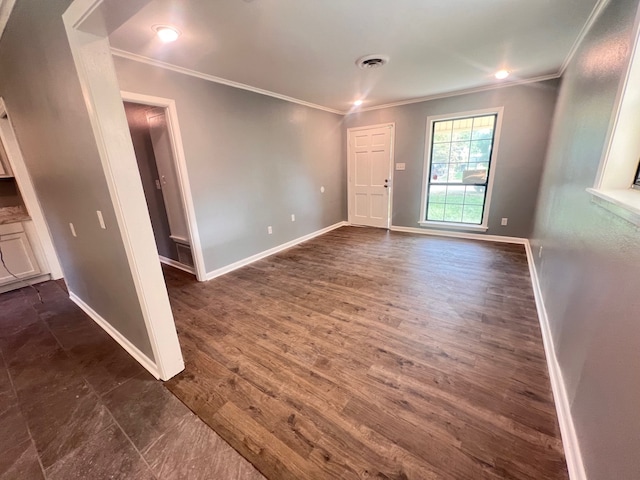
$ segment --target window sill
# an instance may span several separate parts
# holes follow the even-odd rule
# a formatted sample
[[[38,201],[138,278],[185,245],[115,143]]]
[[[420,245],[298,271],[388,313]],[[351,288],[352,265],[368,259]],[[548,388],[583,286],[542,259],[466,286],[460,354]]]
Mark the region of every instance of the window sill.
[[[432,221],[421,221],[417,223],[423,227],[427,227],[448,230],[460,230],[483,231],[487,231],[488,227],[483,225],[479,225],[459,223],[442,222]]]
[[[632,189],[614,189],[606,190],[591,188],[587,188],[587,192],[592,195],[592,201],[596,204],[608,210],[618,216],[623,218],[636,226],[640,226],[640,191]]]

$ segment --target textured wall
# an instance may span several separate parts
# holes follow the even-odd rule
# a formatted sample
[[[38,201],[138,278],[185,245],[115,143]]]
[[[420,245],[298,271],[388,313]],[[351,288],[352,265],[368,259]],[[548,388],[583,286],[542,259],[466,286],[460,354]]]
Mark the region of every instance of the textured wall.
[[[71,0],[20,0],[16,4],[0,44],[0,93],[6,102],[24,158],[49,227],[69,288],[150,358],[153,354],[116,219],[61,17]],[[100,229],[95,210],[101,210],[108,229]],[[73,222],[78,235],[75,239],[70,232],[68,222]]]
[[[132,61],[116,57],[115,65],[122,90],[174,99],[176,103],[188,171],[207,271],[211,271],[346,219],[346,168],[342,142],[341,116]],[[273,235],[266,235],[269,224],[273,227]],[[296,214],[296,221],[291,223],[291,214]],[[320,186],[325,186],[325,194],[320,193]]]
[[[593,186],[597,170],[606,141],[617,92],[628,61],[638,0],[612,0],[585,39],[563,78],[540,195],[533,241],[534,253],[543,245],[542,258],[536,261],[557,355],[567,388],[574,420],[589,478],[596,480],[630,480],[640,478],[640,416],[637,411],[640,404],[640,316],[639,276],[640,272],[640,236],[635,226],[592,203],[585,189]]]
[[[549,131],[556,99],[558,81],[550,81],[510,87],[428,101],[397,107],[352,114],[346,117],[345,124],[347,128],[392,122],[396,122],[395,143],[395,162],[406,163],[406,171],[394,171],[392,224],[396,226],[419,227],[427,121],[428,116],[462,112],[504,106],[504,114],[497,158],[494,165],[495,175],[489,218],[487,234],[528,237],[532,230],[534,213],[540,177],[542,172]],[[501,226],[501,217],[509,217],[509,226]]]

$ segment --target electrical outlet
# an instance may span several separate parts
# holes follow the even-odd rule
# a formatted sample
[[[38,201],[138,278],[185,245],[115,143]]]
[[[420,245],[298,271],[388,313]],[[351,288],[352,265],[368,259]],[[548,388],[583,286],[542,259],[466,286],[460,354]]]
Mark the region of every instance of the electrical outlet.
[[[541,258],[542,256],[543,251],[543,247],[542,244],[539,248],[538,257]]]
[[[69,225],[71,232],[73,236],[73,237],[77,237],[77,236],[73,223],[69,223]]]
[[[267,231],[270,236],[273,232],[272,226],[268,226]]]
[[[323,193],[325,192],[325,187],[323,186],[320,187],[320,192]]]
[[[501,220],[501,225],[503,226],[507,226],[508,222],[508,218],[507,217],[503,217]]]
[[[291,221],[294,222],[295,222],[295,214],[291,214]]]

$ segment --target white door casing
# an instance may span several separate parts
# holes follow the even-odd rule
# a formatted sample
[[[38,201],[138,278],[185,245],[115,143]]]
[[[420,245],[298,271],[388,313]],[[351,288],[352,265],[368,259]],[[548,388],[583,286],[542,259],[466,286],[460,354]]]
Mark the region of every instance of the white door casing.
[[[392,178],[393,168],[393,143],[395,124],[386,124],[348,129],[348,176],[349,220],[350,224],[385,228],[389,228],[390,224]]]
[[[159,107],[164,111],[171,147],[172,157],[174,161],[173,170],[176,174],[177,181],[181,198],[181,203],[188,229],[189,246],[193,257],[196,276],[199,281],[207,281],[206,272],[195,211],[186,162],[176,104],[176,100],[131,92],[121,91],[122,101],[145,105]]]
[[[189,236],[189,230],[182,205],[182,200],[179,183],[174,161],[164,109],[160,108],[155,108],[147,114],[147,118],[157,167],[160,178],[161,187],[170,230],[170,235],[173,240],[185,244],[190,244]]]

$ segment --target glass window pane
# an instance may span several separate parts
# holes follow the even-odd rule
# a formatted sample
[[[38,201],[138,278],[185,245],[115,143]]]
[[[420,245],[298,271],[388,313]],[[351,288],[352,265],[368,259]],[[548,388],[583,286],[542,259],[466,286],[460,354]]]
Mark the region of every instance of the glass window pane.
[[[454,163],[467,163],[469,160],[469,151],[470,147],[469,142],[455,142],[450,144],[451,146],[450,161]]]
[[[428,201],[438,203],[445,203],[446,199],[446,194],[447,186],[434,186],[429,187],[429,196]]]
[[[495,114],[490,116],[476,117],[474,120],[473,125],[472,140],[488,139],[492,139],[495,122]]]
[[[470,162],[489,162],[490,158],[491,150],[491,140],[479,140],[475,141],[470,141]]]
[[[428,206],[427,220],[434,221],[444,221],[444,215],[445,205],[441,203],[432,203],[430,202]]]
[[[464,203],[465,193],[465,186],[447,186],[446,203],[449,204],[458,204],[462,205]]]
[[[462,221],[465,223],[482,224],[482,212],[483,208],[482,205],[465,205],[463,210]]]
[[[450,222],[454,222],[458,223],[462,222],[463,205],[451,204],[447,203],[445,206],[444,221]]]
[[[431,161],[434,163],[444,163],[449,162],[450,151],[451,145],[450,143],[446,143],[442,144],[433,144],[432,157]]]
[[[455,164],[449,164],[448,175],[448,183],[462,183],[463,173],[465,165]]]
[[[475,167],[473,168],[465,169],[462,174],[462,183],[469,184],[479,184],[486,183],[487,179],[487,170],[483,168],[478,168],[478,164],[470,164],[470,167]]]
[[[440,122],[435,122],[434,126],[434,130],[433,143],[447,142],[451,141],[453,121],[444,121]]]
[[[466,189],[465,197],[464,201],[465,205],[483,205],[485,197],[485,193],[486,187],[482,186],[467,186]]]
[[[433,164],[431,169],[431,173],[430,182],[433,183],[446,183],[447,181],[449,164],[443,163]]]
[[[473,125],[473,118],[468,118],[466,119],[460,119],[453,121],[452,141],[469,141],[471,138],[472,129]]]

